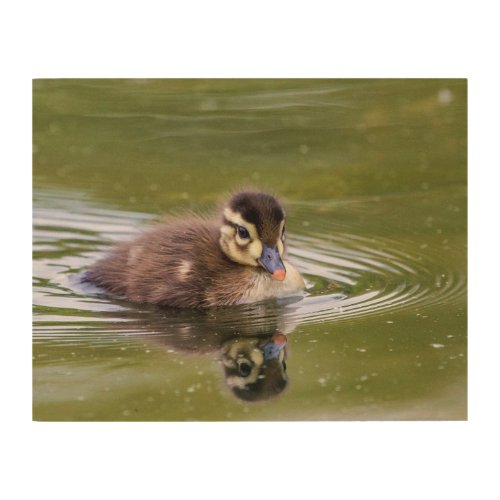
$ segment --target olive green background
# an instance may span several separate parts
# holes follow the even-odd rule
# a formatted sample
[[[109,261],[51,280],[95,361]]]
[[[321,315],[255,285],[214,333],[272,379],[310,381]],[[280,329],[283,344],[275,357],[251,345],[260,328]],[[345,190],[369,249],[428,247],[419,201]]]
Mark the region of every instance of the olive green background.
[[[34,80],[33,85],[34,293],[33,415],[35,420],[266,420],[467,419],[466,269],[467,195],[467,82],[463,80],[145,80]],[[262,309],[240,309],[209,318],[197,312],[183,314],[181,319],[153,309],[89,294],[75,283],[74,276],[108,249],[110,244],[130,236],[153,217],[186,209],[209,211],[230,191],[249,185],[271,191],[287,203],[290,255],[307,277],[309,295],[301,302],[265,309],[266,327],[262,321]],[[249,334],[283,323],[290,329],[287,351],[288,386],[281,395],[255,404],[236,399],[226,387],[214,335],[237,326]],[[182,328],[191,331],[187,343],[177,338]],[[379,301],[366,297],[370,290],[378,293]],[[200,346],[204,334],[211,348]]]

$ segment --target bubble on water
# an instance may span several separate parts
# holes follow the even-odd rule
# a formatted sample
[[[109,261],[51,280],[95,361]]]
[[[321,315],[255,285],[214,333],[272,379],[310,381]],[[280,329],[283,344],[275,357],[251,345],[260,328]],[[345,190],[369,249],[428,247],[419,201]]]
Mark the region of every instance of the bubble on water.
[[[454,97],[454,96],[451,90],[447,88],[443,88],[439,90],[438,95],[438,102],[442,105],[447,105],[453,101]]]
[[[432,347],[438,349],[445,347],[444,344],[437,343],[433,343],[429,345]]]

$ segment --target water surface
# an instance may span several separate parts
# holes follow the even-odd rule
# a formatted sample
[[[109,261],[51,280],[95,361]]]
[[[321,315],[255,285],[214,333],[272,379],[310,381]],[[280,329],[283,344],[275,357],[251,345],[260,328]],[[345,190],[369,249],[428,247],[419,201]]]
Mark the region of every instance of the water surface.
[[[34,333],[33,356],[34,418],[38,420],[179,420],[466,419],[466,83],[461,80],[214,80],[40,80],[34,82]],[[286,201],[290,258],[305,275],[308,287],[304,298],[203,311],[168,310],[116,300],[78,283],[78,274],[116,243],[130,237],[157,217],[184,209],[210,211],[230,189],[251,184],[275,192]],[[232,361],[256,357],[260,351],[265,362],[252,387],[246,389],[230,369]]]

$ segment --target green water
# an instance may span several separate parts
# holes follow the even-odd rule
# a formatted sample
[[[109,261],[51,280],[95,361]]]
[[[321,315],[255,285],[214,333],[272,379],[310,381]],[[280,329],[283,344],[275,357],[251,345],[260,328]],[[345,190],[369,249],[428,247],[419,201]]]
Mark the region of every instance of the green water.
[[[33,414],[35,420],[268,420],[467,419],[467,348],[466,333],[467,89],[466,80],[35,80],[33,86],[34,126],[34,257]],[[120,301],[81,286],[77,275],[116,243],[130,237],[160,215],[189,210],[208,212],[231,190],[251,185],[277,194],[286,204],[290,259],[308,280],[307,295],[300,300],[216,309],[205,312],[163,310]],[[224,363],[228,350],[261,347],[276,333],[287,334],[286,369],[280,364],[262,373],[263,388],[255,391],[256,402],[247,402],[230,389]]]

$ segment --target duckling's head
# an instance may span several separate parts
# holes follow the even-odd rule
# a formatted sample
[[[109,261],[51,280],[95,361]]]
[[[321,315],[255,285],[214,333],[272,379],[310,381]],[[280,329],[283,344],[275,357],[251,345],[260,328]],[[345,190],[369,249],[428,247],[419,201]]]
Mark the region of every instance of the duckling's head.
[[[286,270],[282,260],[285,248],[285,213],[283,208],[273,196],[258,192],[241,192],[230,198],[223,211],[223,221],[220,230],[221,236],[219,241],[222,251],[233,261],[243,265],[254,266],[261,266],[278,281],[285,280]]]

